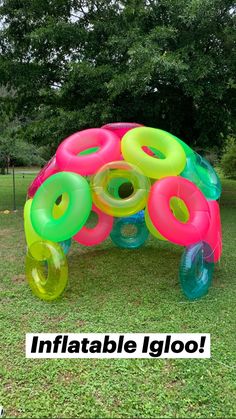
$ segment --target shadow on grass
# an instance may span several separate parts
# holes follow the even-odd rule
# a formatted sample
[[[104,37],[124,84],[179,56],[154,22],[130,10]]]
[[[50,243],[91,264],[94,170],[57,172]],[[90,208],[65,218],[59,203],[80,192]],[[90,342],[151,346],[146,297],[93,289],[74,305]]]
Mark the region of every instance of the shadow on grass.
[[[170,287],[179,288],[178,279],[178,269],[183,248],[179,247],[162,244],[160,247],[150,245],[142,248],[131,250],[112,247],[94,249],[92,248],[73,249],[68,258],[69,268],[69,284],[68,295],[72,293],[78,296],[85,293],[91,297],[95,293],[100,294],[114,292],[114,288],[116,289],[115,293],[121,296],[128,289],[138,289],[142,292],[153,291],[158,288],[165,290]]]

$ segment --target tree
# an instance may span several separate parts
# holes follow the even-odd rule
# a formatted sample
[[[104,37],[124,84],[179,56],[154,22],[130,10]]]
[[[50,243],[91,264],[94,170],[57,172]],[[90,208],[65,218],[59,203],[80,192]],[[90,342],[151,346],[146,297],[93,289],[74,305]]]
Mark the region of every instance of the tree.
[[[44,163],[44,161],[40,155],[40,149],[33,144],[28,143],[21,138],[20,132],[21,128],[21,124],[19,120],[14,118],[14,112],[9,103],[8,99],[14,97],[16,93],[7,89],[2,87],[0,91],[0,96],[2,100],[0,108],[0,160],[1,174],[5,174],[11,164],[16,162],[27,165],[38,164]]]
[[[20,163],[24,165],[30,165],[34,164],[39,165],[45,162],[38,153],[37,148],[34,144],[30,144],[24,141],[17,136],[17,126],[13,120],[12,124],[8,125],[7,129],[1,132],[0,137],[0,160],[1,174],[5,174],[8,170],[11,164]]]
[[[233,51],[235,16],[233,2],[227,0],[123,0],[2,0],[0,11],[4,24],[1,33],[0,46],[2,53],[0,61],[0,79],[18,91],[15,103],[15,115],[26,120],[21,135],[36,144],[49,144],[52,152],[62,139],[73,132],[87,127],[98,126],[106,122],[123,120],[139,122],[168,130],[192,145],[200,147],[222,146],[223,139],[235,126],[233,111],[235,97],[234,92],[235,56]]]
[[[232,137],[228,137],[226,143],[223,155],[221,161],[221,168],[225,176],[229,178],[236,179],[236,138]]]

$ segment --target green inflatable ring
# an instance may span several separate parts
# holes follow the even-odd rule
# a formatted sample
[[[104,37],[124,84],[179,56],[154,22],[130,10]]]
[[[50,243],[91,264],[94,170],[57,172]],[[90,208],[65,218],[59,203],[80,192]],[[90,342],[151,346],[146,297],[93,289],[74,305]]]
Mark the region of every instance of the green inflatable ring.
[[[75,173],[69,172],[60,172],[49,177],[40,187],[34,196],[31,208],[31,218],[32,224],[35,230],[43,239],[58,242],[66,240],[75,235],[85,224],[89,216],[92,206],[92,202],[90,190],[88,182],[81,176]],[[64,193],[68,194],[68,205],[63,214],[58,218],[53,218],[53,211],[54,205],[58,197]]]
[[[194,152],[191,156],[187,157],[187,162],[186,166],[184,170],[180,175],[185,178],[193,182],[200,189],[207,199],[212,200],[216,200],[220,197],[222,189],[221,183],[219,178],[213,167],[211,165],[205,158]]]
[[[189,146],[183,141],[177,137],[172,134],[170,134],[182,147],[184,150],[187,158],[188,157],[189,157],[194,153],[193,149]]]

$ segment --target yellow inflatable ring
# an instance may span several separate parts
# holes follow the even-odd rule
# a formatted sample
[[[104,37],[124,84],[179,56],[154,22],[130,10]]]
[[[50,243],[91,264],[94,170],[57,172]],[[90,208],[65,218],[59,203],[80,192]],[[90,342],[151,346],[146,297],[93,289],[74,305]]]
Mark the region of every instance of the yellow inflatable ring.
[[[24,225],[25,235],[27,246],[29,249],[33,243],[38,242],[43,240],[36,232],[33,227],[31,221],[30,213],[31,211],[31,207],[33,199],[31,198],[26,201],[24,208]],[[34,247],[32,247],[32,253],[31,251],[32,256],[36,258],[37,256],[37,248],[36,251],[35,255],[34,253]]]
[[[67,260],[61,247],[58,243],[41,240],[43,241],[34,242],[28,250],[26,257],[26,277],[33,293],[38,297],[44,300],[51,301],[59,297],[63,292],[67,284],[68,278],[68,269]],[[45,270],[47,268],[47,273],[45,276]]]
[[[92,196],[93,202],[97,207],[105,213],[117,217],[126,217],[136,213],[141,210],[146,206],[147,199],[150,188],[150,182],[137,167],[124,161],[116,161],[105,165],[98,171],[91,181]],[[128,197],[121,199],[117,193],[112,194],[112,188],[109,188],[110,184],[114,179],[120,180],[121,178],[125,184],[125,182],[130,182],[133,187],[133,192]]]
[[[146,176],[155,179],[160,179],[169,176],[177,176],[184,170],[186,163],[186,155],[184,149],[176,139],[169,133],[159,129],[144,127],[138,127],[127,132],[124,136],[121,142],[121,148],[124,159],[129,162],[138,166]],[[161,152],[166,158],[158,158],[148,155],[143,149],[144,146],[154,148]]]

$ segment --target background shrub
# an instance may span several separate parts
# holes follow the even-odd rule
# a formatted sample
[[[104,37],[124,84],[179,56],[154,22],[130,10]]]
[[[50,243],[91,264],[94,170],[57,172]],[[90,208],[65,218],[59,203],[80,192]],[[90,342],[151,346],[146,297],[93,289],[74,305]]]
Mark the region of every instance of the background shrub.
[[[229,178],[236,179],[236,138],[234,137],[229,137],[226,142],[224,153],[221,160],[221,167],[223,172],[225,176]]]

